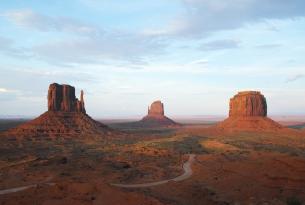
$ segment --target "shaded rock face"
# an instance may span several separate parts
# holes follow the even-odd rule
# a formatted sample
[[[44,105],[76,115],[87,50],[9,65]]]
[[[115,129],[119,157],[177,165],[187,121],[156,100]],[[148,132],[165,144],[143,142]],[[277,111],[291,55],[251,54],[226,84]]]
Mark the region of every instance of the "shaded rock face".
[[[259,92],[255,91],[243,91],[245,92],[240,92],[232,98],[230,100],[230,104],[229,117],[266,117],[267,115],[267,105],[265,97]]]
[[[160,101],[156,101],[152,103],[150,107],[148,107],[148,116],[164,116],[164,106],[162,102]]]
[[[73,86],[67,85],[60,85],[56,83],[54,83],[49,86],[48,95],[48,111],[54,111],[75,112],[79,112],[86,113],[85,108],[83,96],[84,94],[82,90],[81,92],[80,100],[79,101],[75,96],[75,89]]]
[[[8,130],[4,132],[4,136],[12,137],[13,138],[17,137],[38,138],[52,138],[63,137],[67,138],[76,137],[80,136],[87,137],[95,135],[100,136],[100,135],[107,136],[110,132],[109,128],[105,125],[92,119],[91,117],[84,113],[78,112],[68,112],[56,111],[58,112],[51,111],[47,111],[38,117],[17,127]]]
[[[107,126],[97,121],[93,120],[90,116],[86,114],[84,102],[84,93],[82,90],[79,101],[75,96],[75,88],[69,85],[61,85],[54,83],[49,86],[48,95],[48,111],[38,117],[19,126],[8,130],[2,134],[5,136],[10,137],[13,139],[26,137],[32,139],[49,138],[66,137],[64,138],[84,136],[82,137],[110,136],[112,132]]]

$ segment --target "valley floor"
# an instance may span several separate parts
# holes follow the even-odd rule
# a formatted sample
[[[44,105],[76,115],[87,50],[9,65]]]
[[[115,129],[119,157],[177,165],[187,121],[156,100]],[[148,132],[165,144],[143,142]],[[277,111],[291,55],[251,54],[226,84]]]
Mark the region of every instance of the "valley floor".
[[[101,136],[64,139],[27,138],[14,140],[3,137],[0,138],[0,204],[44,204],[101,204],[112,205],[131,204],[190,205],[209,204],[213,205],[238,204],[272,204],[276,205],[287,204],[301,204],[305,202],[305,132],[298,131],[290,133],[254,132],[223,133],[212,131],[204,126],[190,126],[174,129],[139,129],[117,134],[113,139]],[[190,154],[195,157],[190,165],[192,174],[182,180],[170,180],[165,183],[161,183],[156,186],[134,187],[118,187],[113,184],[147,184],[175,178],[185,174],[183,166],[189,159]]]

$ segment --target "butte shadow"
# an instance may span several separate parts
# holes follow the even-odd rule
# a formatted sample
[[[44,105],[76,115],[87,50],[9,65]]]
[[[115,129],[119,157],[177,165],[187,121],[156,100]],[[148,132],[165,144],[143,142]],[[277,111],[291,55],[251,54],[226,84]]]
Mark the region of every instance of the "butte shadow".
[[[92,135],[106,135],[110,134],[112,130],[105,125],[92,119],[86,112],[84,100],[84,93],[82,90],[81,93],[80,100],[75,97],[75,87],[68,85],[61,85],[54,83],[49,86],[48,95],[48,111],[44,113],[37,118],[21,125],[15,128],[13,128],[1,133],[4,136],[15,138],[26,137],[41,138],[53,138],[62,137],[66,138],[75,137],[82,137]]]

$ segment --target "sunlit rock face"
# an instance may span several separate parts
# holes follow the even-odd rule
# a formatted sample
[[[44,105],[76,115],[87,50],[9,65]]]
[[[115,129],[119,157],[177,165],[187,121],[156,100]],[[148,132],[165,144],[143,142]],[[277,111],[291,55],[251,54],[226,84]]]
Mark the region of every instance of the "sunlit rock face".
[[[75,95],[75,89],[73,86],[67,85],[60,85],[56,83],[54,83],[49,86],[48,95],[48,111],[54,111],[75,112],[79,112],[86,113],[85,108],[83,96],[84,94],[82,90],[81,93],[80,100],[77,99]]]
[[[258,131],[276,131],[283,128],[280,124],[267,117],[267,105],[266,98],[260,92],[256,91],[244,91],[242,92],[238,92],[234,97],[230,99],[229,110],[229,117],[223,121],[217,124],[216,127],[222,130],[227,131],[237,130]]]
[[[148,106],[148,116],[164,116],[164,106],[162,102],[158,100],[158,101],[153,102],[149,108]]]
[[[232,98],[230,100],[230,104],[229,117],[246,117],[257,116],[266,117],[267,115],[267,107],[266,98],[260,92],[256,91],[243,91],[245,92],[240,92]]]

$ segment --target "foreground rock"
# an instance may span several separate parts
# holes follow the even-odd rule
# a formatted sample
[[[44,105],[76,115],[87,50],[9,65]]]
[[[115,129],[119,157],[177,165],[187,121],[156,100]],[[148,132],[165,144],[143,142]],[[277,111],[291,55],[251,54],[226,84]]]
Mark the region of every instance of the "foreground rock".
[[[164,106],[162,102],[158,100],[158,101],[153,102],[149,108],[148,106],[148,114],[140,121],[138,122],[144,127],[175,127],[180,126],[179,124],[169,118],[164,115]]]
[[[218,128],[229,131],[232,130],[241,130],[264,131],[274,131],[285,128],[283,126],[267,117],[267,103],[265,98],[260,92],[256,91],[243,91],[245,92],[240,92],[232,98],[230,100],[230,104],[229,117],[225,120],[217,125],[217,129]]]
[[[86,114],[84,99],[84,93],[85,92],[81,91],[80,101],[75,96],[75,88],[69,85],[61,85],[54,83],[49,86],[48,95],[48,111],[44,113],[40,116],[33,120],[11,129],[3,133],[3,135],[11,137],[32,137],[37,138],[44,137],[42,138],[67,137],[71,137],[95,135],[103,135],[110,134],[110,129],[105,125],[92,119],[89,115]]]

